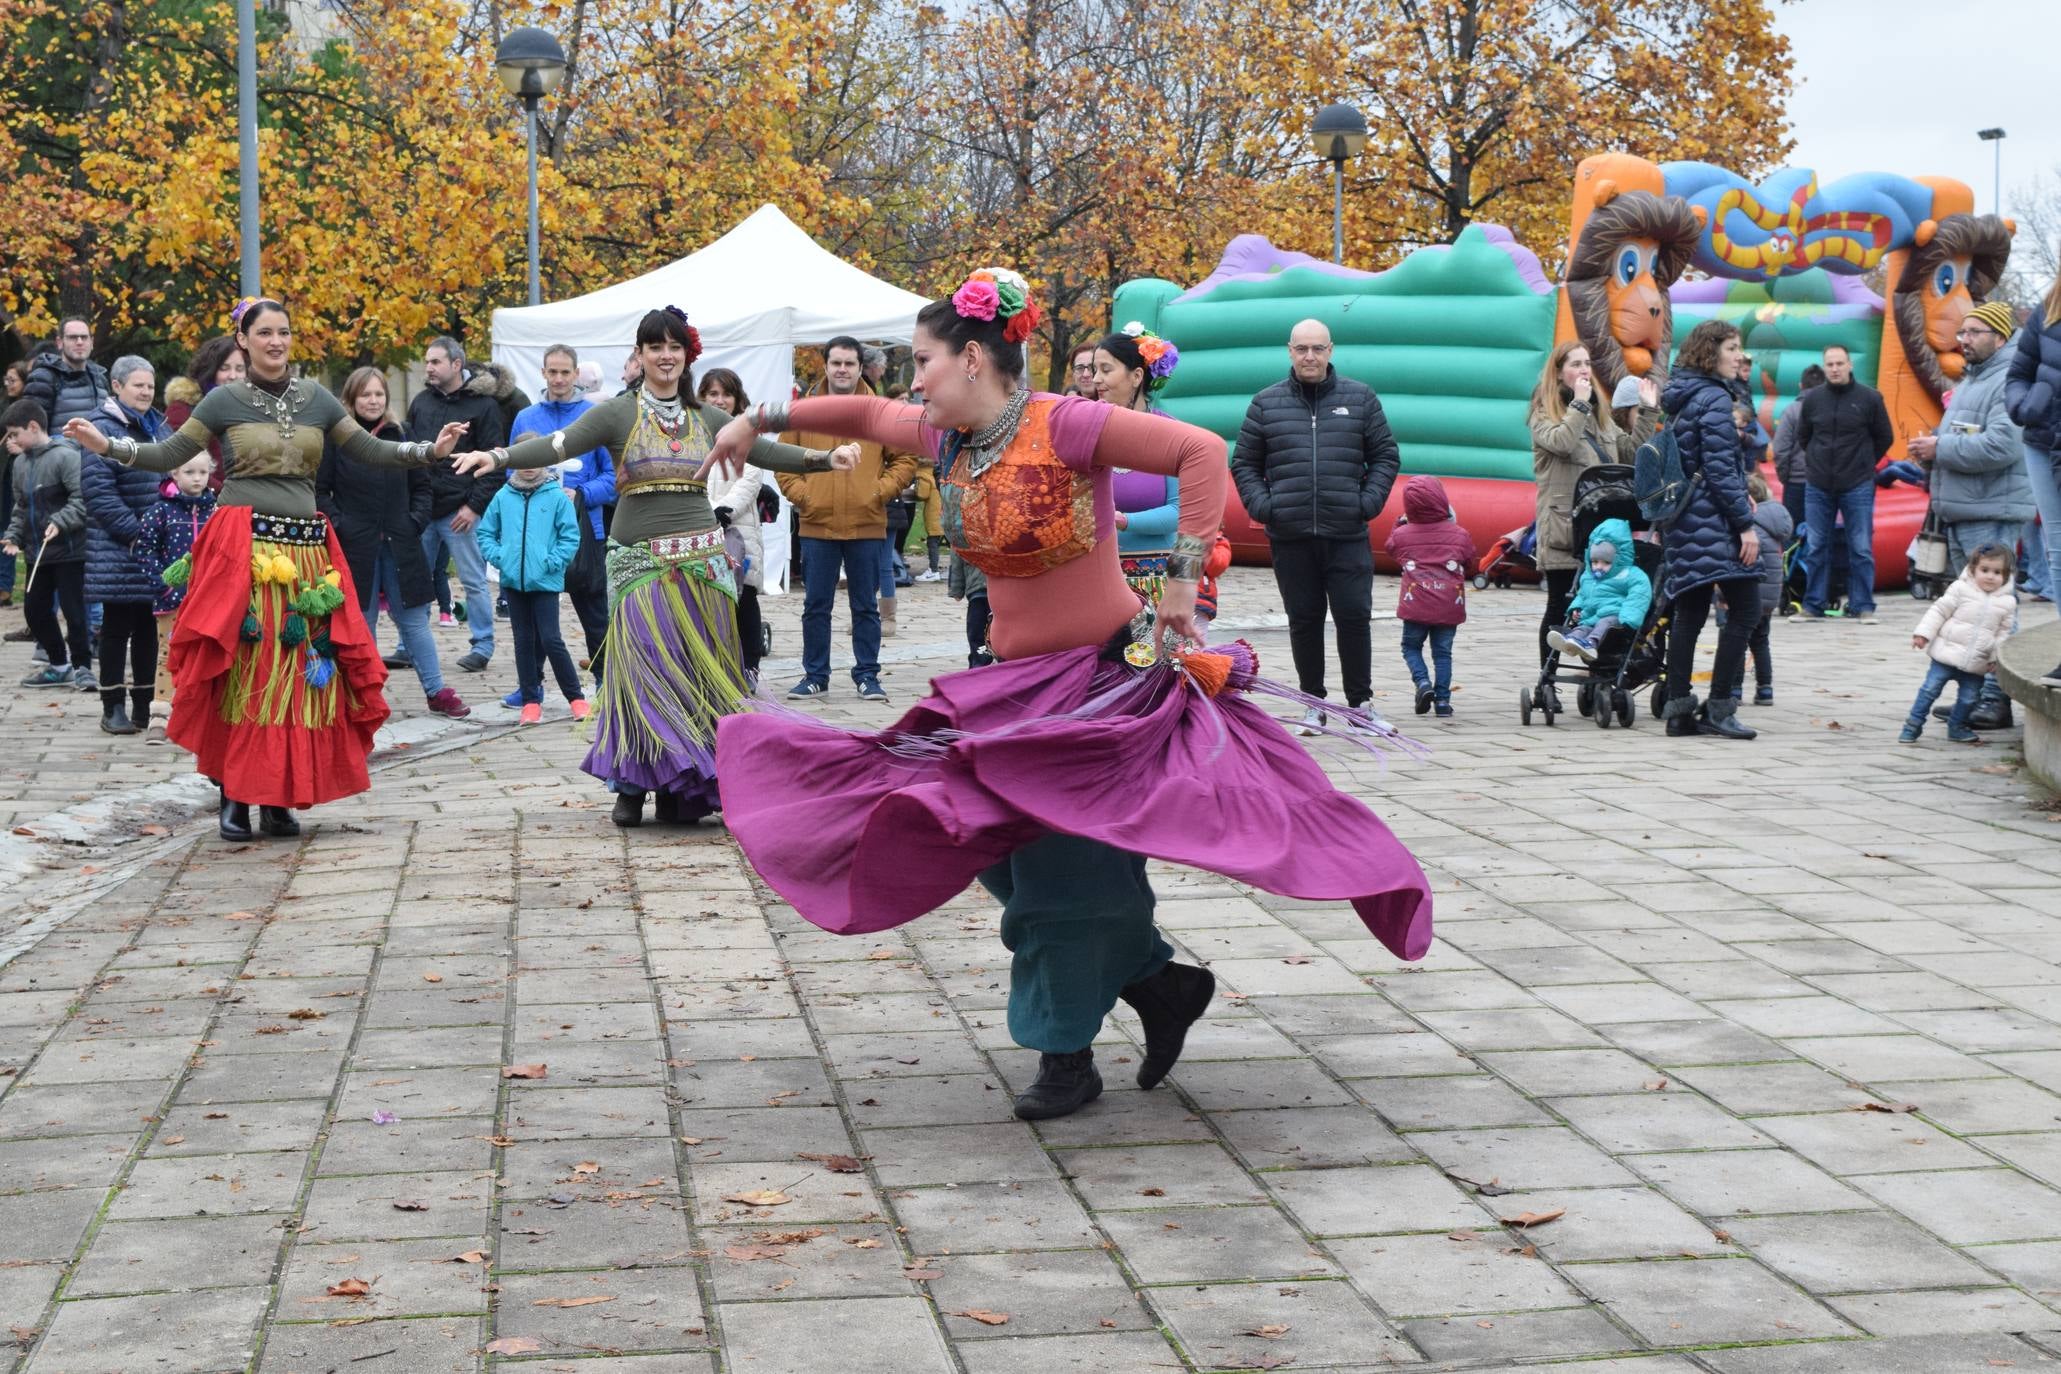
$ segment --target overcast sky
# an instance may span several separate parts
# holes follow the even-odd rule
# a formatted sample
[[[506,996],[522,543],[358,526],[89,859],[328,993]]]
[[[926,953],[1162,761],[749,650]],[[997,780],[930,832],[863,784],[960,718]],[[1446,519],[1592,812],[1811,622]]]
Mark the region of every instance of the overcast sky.
[[[1796,147],[1790,165],[1814,168],[1824,183],[1865,170],[1954,177],[1973,188],[1979,213],[1993,210],[1993,147],[1976,139],[1977,129],[2003,127],[2002,183],[2005,212],[2010,214],[2012,193],[2040,173],[2052,181],[2061,158],[2061,118],[2056,111],[2056,67],[2061,61],[2061,0],[1795,0],[1775,7],[1776,24],[1791,40],[1797,85],[1788,105]]]

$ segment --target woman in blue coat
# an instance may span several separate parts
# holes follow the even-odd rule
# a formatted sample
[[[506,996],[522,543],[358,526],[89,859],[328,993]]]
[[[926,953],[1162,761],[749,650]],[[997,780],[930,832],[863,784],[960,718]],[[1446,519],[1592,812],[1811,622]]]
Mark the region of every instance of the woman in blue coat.
[[[1725,380],[1736,373],[1743,350],[1738,328],[1719,320],[1705,320],[1690,331],[1661,399],[1686,472],[1695,484],[1688,506],[1664,529],[1662,589],[1673,605],[1667,656],[1664,716],[1668,736],[1708,734],[1750,740],[1756,733],[1736,719],[1745,659],[1759,610],[1758,538],[1744,481],[1746,460],[1732,414],[1733,398]],[[1731,609],[1719,634],[1707,705],[1700,711],[1691,687],[1697,641],[1719,591]]]
[[[81,485],[89,519],[86,576],[86,598],[103,607],[100,646],[101,729],[113,735],[134,735],[148,727],[155,686],[159,648],[153,605],[163,585],[134,551],[142,535],[141,517],[160,500],[162,475],[122,466],[87,453],[82,456]],[[147,444],[168,437],[162,414],[154,408],[155,378],[151,363],[134,355],[119,358],[110,371],[112,394],[89,418],[105,434]]]
[[[2061,498],[2061,433],[2061,280],[2057,280],[2018,332],[2005,381],[2006,406],[2012,420],[2022,427],[2026,470],[2047,536],[2046,551],[2052,576],[2061,577]],[[2061,687],[2061,665],[2040,681],[2051,687]]]

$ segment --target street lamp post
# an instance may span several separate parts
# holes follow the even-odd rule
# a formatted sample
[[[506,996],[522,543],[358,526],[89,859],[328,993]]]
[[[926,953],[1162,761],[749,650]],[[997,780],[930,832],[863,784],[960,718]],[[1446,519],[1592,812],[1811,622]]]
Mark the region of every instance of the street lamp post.
[[[257,297],[261,290],[257,128],[255,0],[238,0],[238,116],[240,149],[239,174],[240,296]]]
[[[2001,215],[2001,192],[2000,188],[2001,144],[2006,136],[2006,131],[2002,128],[1990,128],[1977,131],[1977,136],[1980,140],[1992,143],[1994,151],[1993,190],[1993,213]]]
[[[1364,150],[1368,137],[1368,127],[1364,117],[1354,106],[1336,102],[1317,113],[1311,132],[1312,145],[1318,156],[1332,163],[1334,174],[1334,262],[1343,263],[1343,168],[1347,160],[1356,157]]]
[[[525,108],[528,164],[528,220],[527,237],[528,303],[533,306],[541,303],[537,143],[537,111],[540,98],[558,88],[567,65],[564,52],[555,37],[541,28],[526,26],[510,31],[496,50],[495,63],[498,78],[508,92],[521,100]]]

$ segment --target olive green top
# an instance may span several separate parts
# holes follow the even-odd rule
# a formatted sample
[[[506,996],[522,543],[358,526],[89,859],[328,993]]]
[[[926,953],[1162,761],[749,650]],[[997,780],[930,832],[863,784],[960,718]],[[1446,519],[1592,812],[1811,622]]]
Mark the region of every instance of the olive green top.
[[[723,411],[697,404],[688,406],[681,426],[669,433],[637,392],[628,392],[595,405],[562,431],[526,440],[509,447],[506,466],[517,469],[547,466],[595,448],[607,447],[614,460],[617,505],[609,536],[625,546],[661,536],[700,532],[717,526],[703,483],[695,474],[711,449],[715,433],[733,417]],[[802,472],[827,470],[827,454],[761,437],[750,450],[749,463],[771,471]]]
[[[279,394],[247,380],[218,385],[199,402],[179,430],[163,442],[136,445],[132,454],[118,443],[108,454],[112,460],[149,471],[170,472],[206,450],[210,438],[219,439],[227,478],[218,498],[219,505],[245,505],[265,514],[305,517],[315,515],[314,481],[327,439],[348,458],[377,467],[421,468],[435,461],[427,443],[385,441],[369,435],[322,385],[297,377],[283,384]]]

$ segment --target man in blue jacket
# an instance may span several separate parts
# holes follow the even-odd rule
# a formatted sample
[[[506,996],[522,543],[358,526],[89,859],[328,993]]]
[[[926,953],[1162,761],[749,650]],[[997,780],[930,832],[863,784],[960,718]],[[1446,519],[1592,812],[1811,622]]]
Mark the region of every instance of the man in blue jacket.
[[[1330,330],[1313,318],[1296,324],[1288,340],[1292,375],[1254,396],[1235,446],[1231,470],[1247,514],[1267,529],[1277,585],[1288,617],[1291,649],[1302,693],[1325,697],[1324,624],[1327,606],[1336,630],[1347,704],[1371,709],[1371,626],[1373,563],[1368,527],[1383,506],[1399,469],[1399,451],[1373,389],[1334,371]],[[1314,735],[1326,721],[1320,708],[1307,708],[1301,733]]]
[[[545,436],[567,428],[594,405],[578,392],[579,361],[574,347],[557,343],[546,350],[542,362],[545,398],[517,413],[510,431],[511,441],[531,433]],[[616,495],[611,453],[602,447],[569,458],[579,466],[560,468],[561,485],[573,496],[581,518],[581,545],[603,544]],[[591,664],[598,677],[601,648],[607,625],[607,590],[605,578],[579,580],[569,576],[565,588],[579,619]]]

